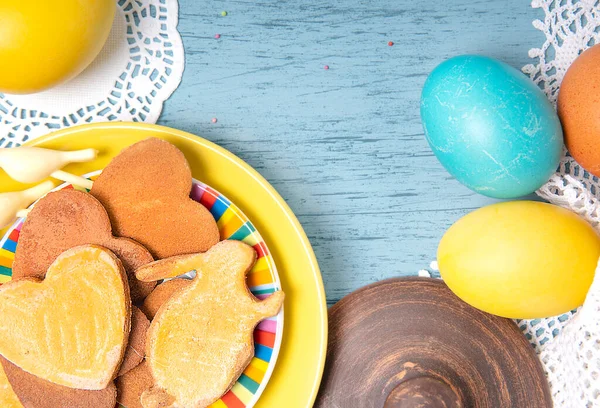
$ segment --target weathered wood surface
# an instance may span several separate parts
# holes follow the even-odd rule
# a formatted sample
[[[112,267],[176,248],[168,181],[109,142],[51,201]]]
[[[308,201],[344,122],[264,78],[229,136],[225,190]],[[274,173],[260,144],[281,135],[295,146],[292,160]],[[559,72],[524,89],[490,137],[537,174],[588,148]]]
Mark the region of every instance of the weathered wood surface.
[[[413,274],[434,259],[438,241],[447,227],[462,215],[492,201],[469,191],[449,176],[434,157],[423,136],[419,115],[420,90],[428,73],[443,59],[462,53],[480,53],[505,60],[517,68],[529,62],[527,49],[540,46],[545,38],[531,26],[532,19],[544,17],[525,0],[488,1],[480,0],[416,1],[401,0],[283,1],[278,0],[205,2],[180,0],[180,28],[186,52],[186,68],[181,86],[167,102],[159,123],[198,134],[231,150],[263,174],[285,198],[298,217],[312,243],[323,273],[329,305],[360,286],[389,277]]]

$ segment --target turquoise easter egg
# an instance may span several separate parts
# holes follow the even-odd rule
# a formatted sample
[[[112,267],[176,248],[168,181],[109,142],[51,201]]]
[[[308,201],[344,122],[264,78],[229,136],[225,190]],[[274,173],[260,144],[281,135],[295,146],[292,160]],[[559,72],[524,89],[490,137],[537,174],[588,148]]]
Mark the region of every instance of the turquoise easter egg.
[[[518,70],[500,61],[482,56],[466,55],[452,58],[437,66],[427,79],[422,92],[420,111],[425,134],[433,152],[445,168],[460,182],[476,192],[495,198],[516,198],[533,192],[543,185],[557,168],[562,153],[563,137],[560,121],[554,109],[542,91],[528,78]]]

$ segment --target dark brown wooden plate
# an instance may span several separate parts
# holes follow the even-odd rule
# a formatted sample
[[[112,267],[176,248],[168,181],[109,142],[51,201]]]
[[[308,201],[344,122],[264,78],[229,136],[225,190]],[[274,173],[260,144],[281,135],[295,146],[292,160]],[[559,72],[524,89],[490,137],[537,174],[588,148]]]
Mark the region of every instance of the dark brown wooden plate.
[[[480,408],[543,408],[552,407],[548,384],[541,365],[533,349],[513,321],[485,313],[468,305],[455,296],[442,281],[428,278],[397,278],[383,281],[363,288],[345,297],[329,310],[329,340],[326,367],[316,407],[339,408],[399,408],[475,407]]]

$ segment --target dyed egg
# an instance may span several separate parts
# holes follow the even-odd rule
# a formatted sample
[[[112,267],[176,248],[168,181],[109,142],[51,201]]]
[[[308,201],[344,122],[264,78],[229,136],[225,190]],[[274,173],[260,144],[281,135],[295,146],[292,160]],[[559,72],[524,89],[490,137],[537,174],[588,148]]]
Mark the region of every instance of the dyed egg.
[[[101,50],[110,32],[116,9],[117,0],[61,0],[39,1],[3,0],[0,3],[0,92],[23,94],[37,92],[67,81],[80,73],[91,63]]]
[[[600,176],[600,51],[600,45],[596,45],[583,53],[575,60],[566,73],[560,88],[558,99],[558,111],[563,127],[566,145],[570,153],[577,162],[592,174]]]
[[[437,66],[426,80],[421,97],[421,117],[426,137],[433,151],[444,167],[459,181],[474,191],[494,198],[516,198],[533,192],[545,183],[557,168],[562,152],[563,140],[561,126],[555,111],[542,91],[521,72],[502,62],[482,56],[466,55],[450,59]]]
[[[582,305],[592,281],[600,253],[600,238],[592,227],[574,213],[550,204],[528,201],[517,201],[496,204],[481,208],[465,216],[450,227],[441,240],[438,250],[438,260],[441,276],[452,291],[464,301],[477,308],[496,315],[512,318],[538,318],[558,315]]]

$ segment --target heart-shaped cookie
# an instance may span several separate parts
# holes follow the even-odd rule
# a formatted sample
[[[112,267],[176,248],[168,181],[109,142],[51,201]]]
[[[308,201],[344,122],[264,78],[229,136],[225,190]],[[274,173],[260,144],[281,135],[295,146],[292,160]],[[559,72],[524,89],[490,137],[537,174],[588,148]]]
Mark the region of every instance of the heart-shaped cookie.
[[[141,245],[129,238],[115,238],[112,234],[110,222],[106,211],[98,201],[90,194],[72,189],[64,189],[50,193],[36,203],[21,229],[13,266],[13,279],[29,277],[43,278],[50,265],[62,252],[73,247],[88,244],[100,245],[112,251],[122,261],[129,278],[131,298],[133,302],[141,301],[154,289],[155,283],[140,282],[136,279],[133,271],[143,265],[153,261],[152,255]]]
[[[5,408],[24,408],[20,401],[13,389],[10,383],[6,374],[1,365],[0,366],[0,407]]]
[[[120,369],[117,375],[121,376],[132,370],[141,363],[145,356],[145,346],[148,329],[150,325],[150,322],[144,313],[138,308],[132,305],[131,322],[131,329],[127,347]]]
[[[0,355],[0,408],[54,408],[58,407],[79,408],[115,408],[117,392],[115,384],[111,383],[104,390],[83,390],[66,387],[49,382],[33,375],[23,370]],[[128,376],[129,372],[141,363],[145,354],[145,345],[146,333],[150,323],[143,313],[133,305],[131,319],[131,330],[127,347],[118,375],[117,383],[125,375],[128,379],[137,377]],[[129,395],[128,388],[124,394]],[[135,407],[124,404],[128,408]],[[144,390],[151,387],[150,383]]]
[[[66,387],[91,390],[101,390],[107,387],[119,369],[129,337],[131,312],[129,289],[123,267],[118,258],[108,250],[97,246],[87,245],[70,249],[59,256],[49,268],[43,281],[33,278],[25,278],[8,282],[0,287],[0,314],[2,321],[0,328],[0,354],[18,367],[40,378]]]
[[[148,319],[153,320],[161,306],[169,300],[177,291],[190,285],[192,281],[184,278],[176,278],[174,279],[168,280],[158,285],[146,298],[140,308],[147,317]]]
[[[72,408],[115,408],[116,402],[116,386],[111,382],[104,390],[83,390],[70,388],[58,385],[41,379],[19,368],[7,360],[0,356],[0,371],[4,370],[6,376],[20,404],[16,407],[0,405],[3,408],[14,408],[18,407],[29,408],[55,408],[59,407]]]
[[[238,241],[222,241],[205,253],[179,256],[150,263],[135,272],[140,280],[153,280],[173,277],[195,269],[197,273],[191,284],[176,291],[160,309],[151,324],[148,333],[146,354],[148,363],[155,381],[155,386],[141,395],[141,403],[146,408],[173,406],[192,408],[203,408],[213,403],[229,390],[254,356],[253,331],[259,321],[277,314],[283,304],[284,293],[280,290],[261,302],[253,296],[246,285],[246,275],[255,262],[256,254],[252,247]]]
[[[132,238],[143,245],[158,259],[181,254],[204,252],[219,241],[219,230],[211,213],[202,205],[189,198],[192,186],[192,177],[190,168],[182,152],[168,142],[153,137],[137,143],[125,149],[111,161],[94,183],[91,193],[103,204],[108,213],[116,235]]]
[[[141,395],[153,386],[154,381],[147,362],[144,361],[132,370],[123,375],[118,377],[115,382],[117,389],[117,402],[127,408],[143,408],[141,401]]]

